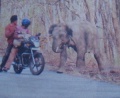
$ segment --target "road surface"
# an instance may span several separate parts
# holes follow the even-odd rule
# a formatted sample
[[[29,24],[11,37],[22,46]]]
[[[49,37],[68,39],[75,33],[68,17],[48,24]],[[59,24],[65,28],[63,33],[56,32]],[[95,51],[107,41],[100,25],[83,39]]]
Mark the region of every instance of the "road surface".
[[[28,69],[23,70],[23,72],[19,75],[14,73],[13,69],[11,68],[12,69],[8,72],[7,73],[5,72],[0,73],[0,98],[120,98],[120,85],[116,85],[114,84],[97,81],[83,78],[83,77],[72,76],[65,74],[59,74],[52,71],[50,71],[46,69],[44,71],[41,75],[37,76],[32,75]]]

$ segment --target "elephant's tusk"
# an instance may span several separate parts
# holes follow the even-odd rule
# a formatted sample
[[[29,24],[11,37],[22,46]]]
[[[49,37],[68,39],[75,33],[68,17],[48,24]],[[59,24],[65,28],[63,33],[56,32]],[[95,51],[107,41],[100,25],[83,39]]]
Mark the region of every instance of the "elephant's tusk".
[[[56,49],[56,52],[58,52],[59,48],[58,46]]]

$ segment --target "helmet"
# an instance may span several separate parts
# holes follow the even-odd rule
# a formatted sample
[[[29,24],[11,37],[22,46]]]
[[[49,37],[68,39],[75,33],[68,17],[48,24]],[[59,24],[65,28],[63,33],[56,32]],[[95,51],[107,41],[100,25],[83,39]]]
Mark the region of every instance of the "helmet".
[[[32,22],[28,19],[23,19],[22,22],[22,26],[25,26],[26,29],[31,23]]]

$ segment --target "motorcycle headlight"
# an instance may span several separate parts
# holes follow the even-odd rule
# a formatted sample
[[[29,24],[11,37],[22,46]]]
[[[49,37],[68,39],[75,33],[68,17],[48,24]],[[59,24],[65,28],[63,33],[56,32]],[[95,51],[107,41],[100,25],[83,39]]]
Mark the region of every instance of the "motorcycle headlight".
[[[31,40],[33,43],[35,47],[40,47],[40,42],[38,38],[36,37],[32,37]]]
[[[36,47],[40,47],[40,43],[39,42],[35,42],[34,40],[34,46]]]

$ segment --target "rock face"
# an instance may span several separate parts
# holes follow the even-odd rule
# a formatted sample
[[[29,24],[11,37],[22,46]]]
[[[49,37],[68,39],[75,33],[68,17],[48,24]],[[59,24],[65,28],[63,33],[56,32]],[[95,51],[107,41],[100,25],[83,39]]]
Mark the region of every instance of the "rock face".
[[[96,26],[96,38],[94,41],[96,42],[95,49],[99,54],[98,56],[100,60],[99,61],[101,62],[95,62],[93,55],[93,54],[86,53],[85,55],[86,55],[85,59],[87,60],[86,62],[86,66],[93,66],[93,65],[97,66],[97,64],[101,64],[103,68],[109,68],[107,67],[116,68],[120,68],[120,26],[120,0],[29,0],[29,2],[26,0],[1,0],[1,4],[0,29],[0,31],[3,37],[5,35],[3,34],[5,25],[7,24],[11,15],[16,14],[18,15],[19,19],[18,24],[22,23],[20,22],[22,18],[27,17],[31,19],[32,23],[30,28],[32,32],[32,33],[41,32],[42,34],[42,38],[44,39],[45,38],[47,40],[43,40],[42,39],[43,44],[42,48],[46,56],[47,62],[56,61],[55,59],[60,57],[54,56],[54,52],[52,52],[51,47],[52,39],[49,38],[48,31],[50,25],[52,24],[61,22],[64,23],[75,20],[79,21],[79,19],[84,20],[90,21],[92,25]],[[74,55],[74,52],[70,52],[73,53]]]

